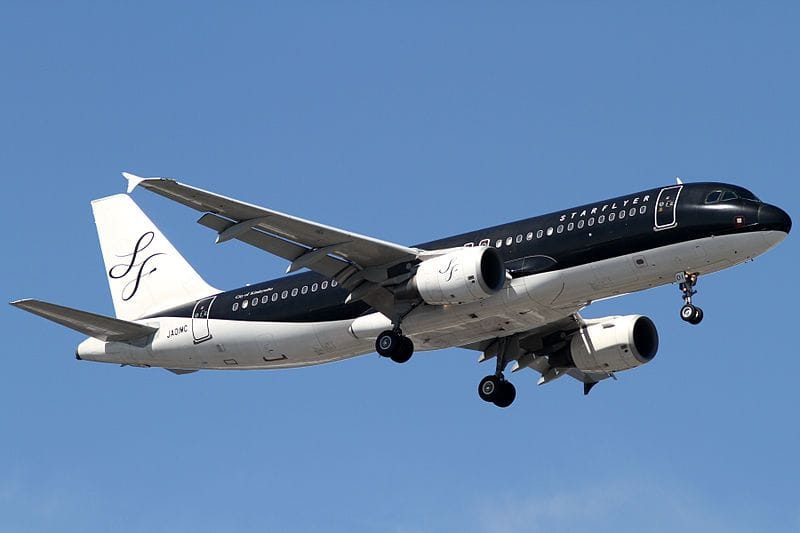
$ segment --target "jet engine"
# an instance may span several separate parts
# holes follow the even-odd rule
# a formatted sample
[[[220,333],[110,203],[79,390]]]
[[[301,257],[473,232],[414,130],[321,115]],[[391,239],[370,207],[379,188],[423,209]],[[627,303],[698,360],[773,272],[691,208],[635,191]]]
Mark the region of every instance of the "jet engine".
[[[566,349],[575,367],[584,372],[616,372],[636,367],[651,361],[656,354],[659,340],[657,330],[652,320],[646,316],[636,315],[608,317],[583,328],[572,336]]]
[[[494,248],[482,246],[464,248],[426,260],[419,264],[417,271],[398,296],[406,298],[413,297],[420,297],[427,303],[433,305],[460,304],[473,302],[488,298],[502,289],[506,279],[505,265],[499,252]]]

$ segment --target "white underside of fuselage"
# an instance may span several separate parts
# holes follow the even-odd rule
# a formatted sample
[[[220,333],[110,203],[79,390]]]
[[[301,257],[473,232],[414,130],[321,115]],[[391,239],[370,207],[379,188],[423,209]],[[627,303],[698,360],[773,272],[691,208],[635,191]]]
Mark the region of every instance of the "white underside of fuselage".
[[[667,246],[553,272],[542,273],[512,280],[497,294],[483,301],[468,304],[440,306],[421,306],[403,320],[403,332],[413,340],[417,351],[465,345],[492,338],[505,336],[539,327],[568,316],[594,301],[675,282],[675,273],[686,271],[708,274],[746,261],[772,248],[787,236],[783,232],[766,231],[705,238]],[[345,359],[374,351],[374,339],[380,332],[391,327],[390,320],[378,312],[353,320],[307,323],[298,323],[208,320],[198,324],[187,318],[162,317],[139,322],[159,329],[154,337],[141,345],[88,339],[79,346],[78,355],[85,360],[177,369],[274,369],[313,365]]]

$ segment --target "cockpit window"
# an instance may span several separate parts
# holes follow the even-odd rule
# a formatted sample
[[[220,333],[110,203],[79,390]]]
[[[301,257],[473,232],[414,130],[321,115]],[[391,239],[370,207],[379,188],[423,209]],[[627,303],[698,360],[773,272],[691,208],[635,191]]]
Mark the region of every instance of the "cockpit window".
[[[742,188],[737,188],[737,192],[739,197],[747,200],[758,201],[756,202],[760,201],[758,197],[756,197],[753,193],[746,189]]]
[[[708,194],[705,200],[706,205],[707,204],[714,203],[718,202],[722,193],[722,191],[716,190]]]
[[[738,198],[738,195],[732,191],[728,190],[724,191],[720,200],[723,201],[727,201],[734,200]]]

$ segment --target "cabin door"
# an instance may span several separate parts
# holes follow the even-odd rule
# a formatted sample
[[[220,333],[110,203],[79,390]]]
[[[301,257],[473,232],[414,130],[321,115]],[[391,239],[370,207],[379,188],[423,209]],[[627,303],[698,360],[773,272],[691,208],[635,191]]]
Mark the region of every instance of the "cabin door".
[[[680,185],[663,188],[660,192],[656,203],[655,220],[654,230],[658,231],[672,228],[677,226],[676,213],[678,199],[683,186]]]
[[[209,314],[211,306],[217,296],[214,296],[197,301],[192,314],[192,331],[194,339],[194,343],[198,344],[212,338],[209,328]]]

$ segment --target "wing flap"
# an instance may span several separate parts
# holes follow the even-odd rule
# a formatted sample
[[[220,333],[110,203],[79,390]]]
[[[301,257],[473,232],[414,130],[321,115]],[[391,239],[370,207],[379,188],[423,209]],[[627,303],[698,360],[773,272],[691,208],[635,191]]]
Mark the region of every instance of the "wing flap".
[[[106,342],[111,341],[131,341],[143,338],[156,332],[157,328],[92,313],[33,299],[24,299],[10,303],[14,306],[84,334]]]
[[[250,228],[237,234],[233,238],[292,262],[306,254],[311,252],[311,249],[255,229]],[[308,265],[315,271],[332,278],[349,266],[347,262],[323,254],[315,260],[313,265]],[[214,230],[221,234],[238,224],[213,213],[206,213],[198,220],[199,224]]]

